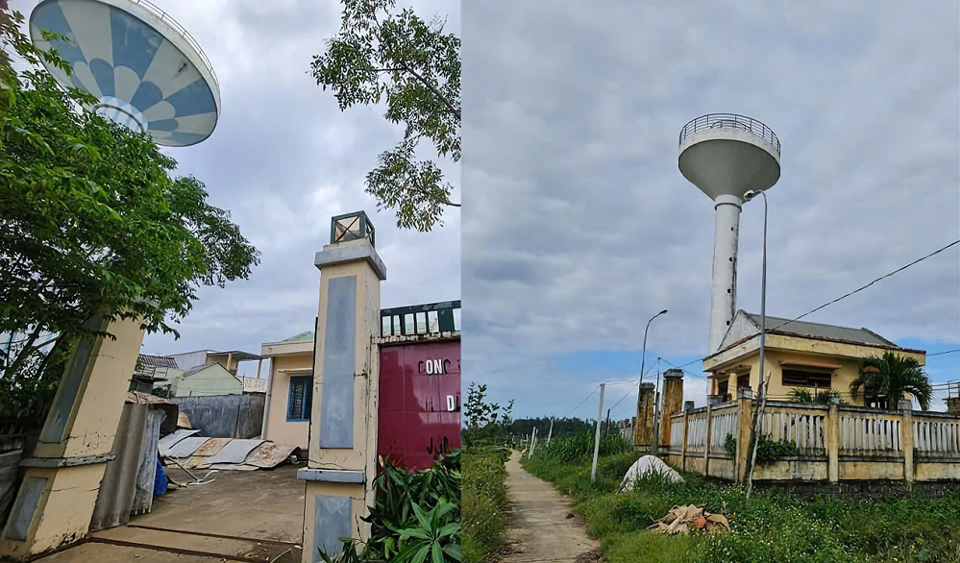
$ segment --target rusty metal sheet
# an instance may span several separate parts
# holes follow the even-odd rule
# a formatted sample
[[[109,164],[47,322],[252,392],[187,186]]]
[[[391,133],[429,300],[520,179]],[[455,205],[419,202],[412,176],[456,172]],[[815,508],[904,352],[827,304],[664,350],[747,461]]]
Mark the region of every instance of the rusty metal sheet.
[[[205,457],[212,456],[220,452],[227,444],[233,440],[232,438],[211,438],[191,454],[194,457]]]
[[[271,468],[275,467],[290,457],[295,451],[299,451],[299,447],[271,442],[266,442],[257,447],[249,453],[243,463],[246,465],[252,465],[259,468]]]

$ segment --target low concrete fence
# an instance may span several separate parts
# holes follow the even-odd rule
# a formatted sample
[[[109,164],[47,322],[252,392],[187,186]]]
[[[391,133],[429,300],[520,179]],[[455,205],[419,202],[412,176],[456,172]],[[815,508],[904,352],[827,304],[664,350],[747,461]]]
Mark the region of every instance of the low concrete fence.
[[[228,395],[184,397],[169,399],[174,403],[187,415],[193,428],[201,431],[200,435],[207,437],[248,438],[258,437],[261,432],[265,400],[265,395],[261,393],[246,393],[238,395]]]
[[[914,482],[960,481],[960,414],[914,411],[908,408],[894,411],[834,405],[827,406],[768,401],[760,422],[760,433],[771,440],[792,442],[797,453],[757,467],[753,479],[759,481],[821,481],[830,483],[879,480]],[[675,467],[712,477],[739,482],[745,480],[750,429],[757,404],[748,390],[740,390],[737,400],[719,405],[691,409],[671,417],[666,460]]]

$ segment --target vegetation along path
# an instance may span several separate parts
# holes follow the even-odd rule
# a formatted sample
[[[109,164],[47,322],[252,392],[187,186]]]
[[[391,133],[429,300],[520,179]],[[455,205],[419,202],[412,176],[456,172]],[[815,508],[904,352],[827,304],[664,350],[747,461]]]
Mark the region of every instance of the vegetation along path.
[[[507,487],[511,508],[507,525],[507,553],[501,561],[510,563],[557,562],[577,562],[596,561],[599,544],[588,537],[581,518],[572,517],[570,501],[547,483],[525,471],[520,464],[520,453],[515,451],[506,464],[507,476]]]

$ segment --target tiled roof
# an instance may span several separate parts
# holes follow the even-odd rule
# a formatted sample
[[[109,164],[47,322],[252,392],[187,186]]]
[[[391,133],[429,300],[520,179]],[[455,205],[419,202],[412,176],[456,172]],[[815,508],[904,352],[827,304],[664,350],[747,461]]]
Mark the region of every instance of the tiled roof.
[[[166,367],[168,368],[177,369],[177,364],[174,358],[167,356],[140,354],[139,357],[141,363],[145,366]]]
[[[308,342],[314,339],[314,331],[306,331],[296,335],[283,340],[282,342],[287,343]]]
[[[784,334],[791,334],[799,336],[854,342],[877,346],[896,347],[894,343],[865,328],[854,328],[802,321],[795,321],[787,323],[790,319],[768,316],[766,318],[766,330]],[[760,315],[743,312],[759,329],[761,321]]]

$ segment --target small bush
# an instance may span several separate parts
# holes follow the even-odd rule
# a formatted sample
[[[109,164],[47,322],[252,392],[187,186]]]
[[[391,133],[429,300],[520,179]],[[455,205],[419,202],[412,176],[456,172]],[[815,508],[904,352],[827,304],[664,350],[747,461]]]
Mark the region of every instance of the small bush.
[[[773,463],[785,457],[798,455],[798,449],[794,442],[787,440],[774,440],[768,435],[760,435],[757,450],[756,463],[761,466]],[[737,440],[729,433],[724,442],[724,450],[734,458],[736,455],[736,448]]]

